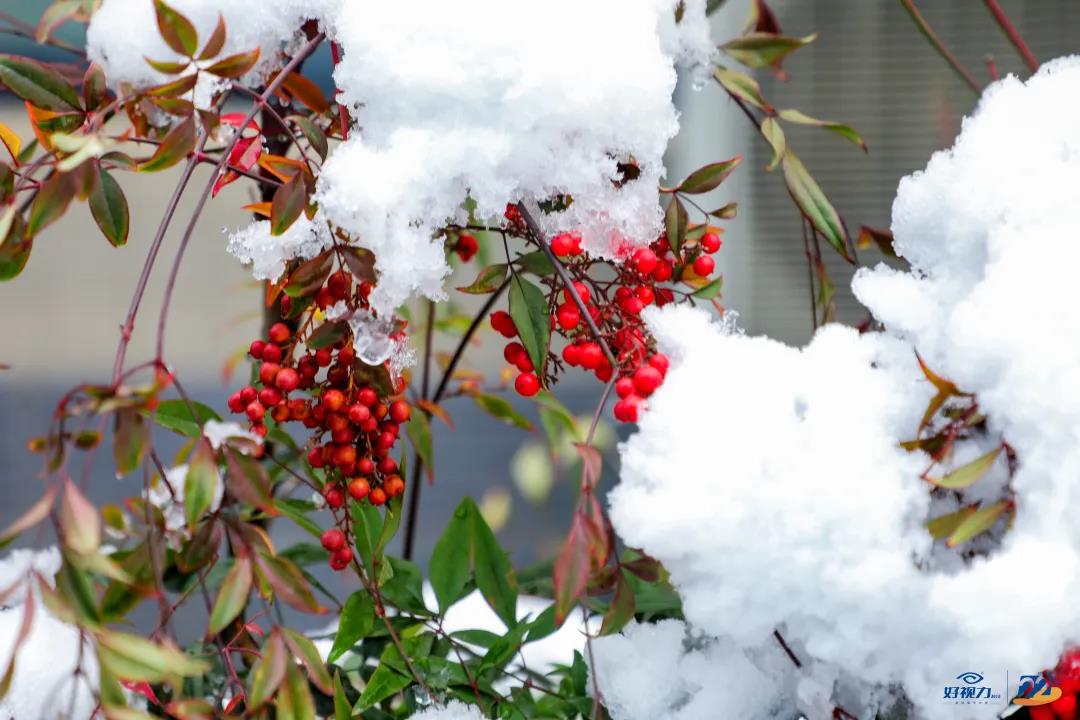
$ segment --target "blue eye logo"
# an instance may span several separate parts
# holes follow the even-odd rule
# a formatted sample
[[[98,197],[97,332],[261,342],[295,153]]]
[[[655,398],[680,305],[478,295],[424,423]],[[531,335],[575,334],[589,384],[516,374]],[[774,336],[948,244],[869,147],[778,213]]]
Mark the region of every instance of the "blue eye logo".
[[[957,676],[957,679],[962,681],[970,685],[978,684],[984,680],[984,676],[982,674],[975,672],[969,671]]]

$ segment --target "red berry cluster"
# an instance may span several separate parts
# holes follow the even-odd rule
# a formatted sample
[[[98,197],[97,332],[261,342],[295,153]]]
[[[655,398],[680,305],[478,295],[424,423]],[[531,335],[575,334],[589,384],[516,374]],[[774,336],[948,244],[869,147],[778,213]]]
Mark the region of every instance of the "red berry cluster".
[[[1058,699],[1046,704],[1029,706],[1030,720],[1075,720],[1078,716],[1078,695],[1080,695],[1080,649],[1073,649],[1065,653],[1060,659],[1053,673],[1049,675],[1052,687],[1062,689],[1062,694]]]
[[[300,349],[298,340],[286,324],[278,322],[271,327],[266,338],[252,342],[248,354],[258,362],[258,381],[232,394],[227,401],[231,412],[246,414],[253,431],[264,437],[267,433],[265,418],[268,413],[275,423],[298,422],[313,433],[306,460],[313,468],[324,469],[326,480],[322,493],[332,511],[344,507],[347,497],[379,506],[404,492],[405,486],[396,461],[389,455],[398,441],[401,426],[411,418],[411,407],[405,400],[386,397],[362,370],[365,366],[357,362],[351,341],[347,336],[328,347]],[[330,565],[336,569],[344,569],[352,559],[342,531],[333,528],[324,535],[323,544],[331,553]],[[349,297],[352,283],[336,281],[344,273],[334,273],[327,282],[328,304]]]

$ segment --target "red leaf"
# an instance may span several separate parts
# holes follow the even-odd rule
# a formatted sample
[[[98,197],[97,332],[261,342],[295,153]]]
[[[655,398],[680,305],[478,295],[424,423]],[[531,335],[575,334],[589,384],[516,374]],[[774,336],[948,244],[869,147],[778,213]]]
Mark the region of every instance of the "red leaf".
[[[142,696],[154,704],[160,706],[161,703],[150,684],[144,681],[134,682],[136,681],[121,680],[120,684],[127,689]]]
[[[571,528],[565,544],[555,563],[553,575],[556,605],[556,622],[561,625],[574,604],[583,594],[588,582],[591,566],[589,537],[591,533],[588,527],[591,523],[582,513],[575,513]]]

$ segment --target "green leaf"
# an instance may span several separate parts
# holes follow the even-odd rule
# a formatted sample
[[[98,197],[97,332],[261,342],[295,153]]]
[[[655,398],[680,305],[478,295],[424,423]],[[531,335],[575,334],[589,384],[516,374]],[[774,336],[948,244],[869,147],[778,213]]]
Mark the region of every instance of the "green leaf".
[[[199,520],[209,509],[213,501],[215,494],[221,483],[221,479],[215,454],[208,441],[204,439],[199,442],[195,452],[189,463],[184,484],[184,511],[189,530],[194,530]]]
[[[304,666],[310,679],[324,694],[329,695],[333,692],[333,683],[325,664],[322,659],[318,650],[310,638],[292,629],[283,628],[284,639],[294,658],[298,658]]]
[[[352,716],[352,708],[349,702],[343,685],[341,679],[341,673],[337,671],[334,675],[334,691],[333,695],[334,707],[334,720],[351,720]]]
[[[709,212],[708,214],[719,219],[731,219],[737,216],[738,203],[733,202],[725,205],[715,210]]]
[[[544,382],[544,369],[547,357],[550,327],[548,305],[544,293],[536,285],[516,274],[512,279],[509,292],[509,312],[518,330],[520,339],[529,355],[538,377]]]
[[[256,556],[256,567],[260,574],[272,588],[277,597],[300,611],[318,614],[325,612],[313,595],[309,583],[296,565],[282,556],[273,557],[260,552]]]
[[[157,682],[176,676],[198,676],[208,671],[210,665],[205,661],[194,658],[175,648],[158,644],[134,634],[112,631],[102,631],[96,634],[99,661],[117,678],[134,681]]]
[[[536,250],[522,255],[516,258],[514,262],[521,270],[541,277],[548,276],[555,274],[555,268],[550,259],[544,251],[540,250]]]
[[[272,199],[270,220],[271,224],[271,234],[275,236],[281,235],[293,224],[305,207],[307,203],[306,189],[302,177],[302,173],[297,172],[284,184],[275,191]]]
[[[719,65],[714,71],[714,77],[727,92],[739,99],[771,113],[772,107],[762,98],[760,86],[755,80],[745,73],[728,69]]]
[[[617,578],[614,598],[603,618],[600,635],[609,635],[620,631],[628,622],[634,618],[636,603],[632,585],[626,581],[621,569]]]
[[[768,116],[761,122],[760,132],[769,144],[773,152],[773,158],[766,169],[771,171],[780,163],[786,152],[786,138],[782,128],[773,116]]]
[[[173,128],[165,137],[151,158],[138,167],[141,172],[156,172],[171,167],[183,159],[194,150],[196,142],[196,125],[193,117],[189,117]]]
[[[925,527],[934,539],[940,540],[952,535],[964,520],[976,511],[976,506],[972,505],[963,507],[957,511],[936,517],[929,520],[925,523]]]
[[[493,417],[506,423],[530,431],[534,429],[531,422],[516,411],[510,403],[500,396],[483,393],[479,393],[473,396],[476,404]]]
[[[438,603],[440,613],[445,613],[450,606],[461,597],[469,579],[471,559],[472,513],[476,507],[471,499],[466,498],[458,505],[444,531],[437,542],[431,556],[429,564],[429,578]]]
[[[250,557],[246,554],[238,556],[221,586],[210,615],[207,635],[212,636],[218,634],[234,620],[247,605],[252,584],[252,567]]]
[[[224,78],[239,78],[248,72],[254,67],[258,60],[260,52],[259,48],[250,51],[236,54],[227,57],[206,68],[206,72]]]
[[[1011,506],[1011,501],[1003,500],[993,504],[982,507],[967,516],[957,527],[949,537],[946,543],[947,547],[952,548],[965,542],[991,528],[1006,510]]]
[[[44,183],[37,192],[31,205],[26,231],[28,236],[34,237],[43,229],[63,216],[75,195],[76,187],[71,175],[54,172]]]
[[[170,48],[179,54],[192,57],[198,48],[198,38],[196,30],[192,23],[183,15],[171,7],[162,0],[154,0],[157,22],[160,34]]]
[[[495,264],[484,267],[480,272],[471,285],[456,288],[460,291],[469,294],[489,294],[496,291],[502,284],[505,280],[508,269],[508,264]]]
[[[968,463],[948,473],[940,478],[927,478],[936,486],[948,489],[962,489],[972,485],[992,467],[1003,448],[999,445],[998,447]]]
[[[867,145],[858,133],[848,125],[832,121],[818,119],[807,115],[796,109],[779,110],[779,117],[783,120],[799,124],[821,127],[837,134],[860,147],[864,152],[868,152]]]
[[[190,401],[190,407],[188,402],[182,399],[174,399],[159,402],[153,417],[156,424],[188,437],[200,437],[202,433],[202,425],[210,420],[221,421],[221,417],[210,407],[197,401]]]
[[[362,693],[353,709],[353,713],[357,714],[371,707],[385,699],[403,690],[413,682],[411,678],[397,672],[388,665],[384,663],[378,666],[366,684]]]
[[[699,194],[708,192],[719,186],[734,170],[742,161],[742,156],[736,156],[729,160],[706,165],[693,172],[678,186],[677,190],[689,194]]]
[[[816,39],[816,33],[800,38],[764,32],[751,32],[730,41],[721,46],[721,50],[740,63],[752,69],[772,68],[778,70],[785,57]]]
[[[405,559],[389,556],[385,566],[389,571],[389,577],[383,580],[381,587],[382,596],[399,608],[420,616],[431,616],[430,612],[423,600],[422,577],[420,570],[415,564]]]
[[[119,408],[116,412],[114,427],[114,458],[118,475],[125,475],[131,472],[140,465],[148,449],[149,429],[144,420],[143,416],[133,408]]]
[[[111,174],[95,165],[95,179],[92,192],[89,199],[89,204],[93,218],[104,235],[115,248],[127,243],[129,228],[129,211],[127,201],[119,184]]]
[[[278,692],[276,705],[277,709],[276,720],[309,720],[316,717],[314,700],[308,683],[300,672],[295,662],[288,662],[284,686]]]
[[[22,57],[6,54],[0,54],[0,81],[17,96],[35,106],[47,110],[58,112],[81,109],[79,95],[60,73],[35,61]]]
[[[370,575],[375,575],[375,561],[378,556],[378,546],[383,527],[383,519],[377,508],[368,503],[353,503],[351,509],[356,548]]]
[[[144,57],[145,61],[154,69],[166,75],[176,75],[182,72],[190,65],[190,61],[186,60],[180,62],[156,60],[149,57]]]
[[[428,478],[433,480],[433,449],[431,431],[427,415],[422,412],[413,412],[407,424],[406,431],[417,455],[423,463]]]
[[[472,543],[472,559],[477,586],[487,602],[508,627],[514,627],[516,622],[517,581],[512,567],[490,528],[471,499],[467,499],[472,523],[471,539]]]
[[[708,284],[694,291],[691,295],[696,298],[711,300],[719,295],[723,286],[723,277],[719,276]]]
[[[22,271],[28,261],[33,245],[33,239],[23,234],[23,222],[21,216],[16,214],[17,207],[12,205],[0,215],[0,260],[0,281],[6,281],[18,276]]]
[[[371,598],[364,589],[353,593],[346,601],[341,613],[337,632],[331,649],[327,658],[328,662],[333,663],[371,633],[375,622],[375,609]]]
[[[316,329],[309,337],[305,343],[308,349],[312,350],[316,350],[334,345],[345,337],[349,331],[349,327],[347,323],[343,321],[333,321],[329,322],[325,322]]]
[[[839,254],[850,262],[851,258],[848,251],[848,235],[840,216],[795,153],[789,150],[783,156],[782,165],[785,179],[790,195],[805,216]]]
[[[688,224],[688,218],[686,209],[677,195],[672,195],[665,213],[665,229],[669,246],[677,257],[680,253],[682,245],[685,238]]]
[[[307,140],[309,144],[324,161],[328,153],[328,142],[325,132],[309,118],[301,115],[291,115],[288,119],[293,121]]]

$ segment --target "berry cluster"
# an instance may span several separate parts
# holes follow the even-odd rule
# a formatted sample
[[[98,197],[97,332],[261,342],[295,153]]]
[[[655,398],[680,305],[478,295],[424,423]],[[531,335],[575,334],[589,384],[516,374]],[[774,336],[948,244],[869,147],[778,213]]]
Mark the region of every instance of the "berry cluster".
[[[248,354],[257,362],[257,381],[228,397],[229,410],[247,415],[252,430],[263,437],[267,434],[266,414],[276,423],[298,422],[313,433],[306,459],[313,468],[324,470],[326,480],[322,492],[328,507],[336,511],[344,506],[348,497],[378,506],[403,493],[406,487],[391,451],[397,443],[401,426],[411,417],[411,407],[405,400],[392,398],[375,383],[368,367],[357,361],[350,337],[345,337],[327,347],[303,348],[288,326],[280,321],[270,328],[266,338],[252,342]],[[339,571],[351,563],[352,553],[341,530],[334,528],[324,533],[323,544],[331,553],[330,565]],[[352,292],[348,274],[334,273],[316,296],[328,304],[348,298]]]
[[[1053,672],[1047,675],[1050,681],[1048,687],[1061,690],[1061,695],[1055,700],[1046,704],[1028,706],[1031,720],[1076,720],[1078,713],[1078,696],[1080,696],[1080,649],[1073,648],[1063,654]],[[1045,690],[1022,685],[1020,689],[1022,693],[1026,691],[1032,694],[1038,694]]]

